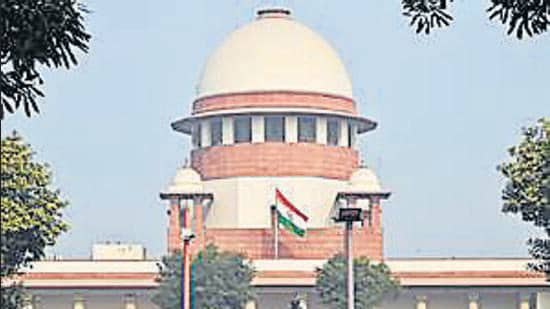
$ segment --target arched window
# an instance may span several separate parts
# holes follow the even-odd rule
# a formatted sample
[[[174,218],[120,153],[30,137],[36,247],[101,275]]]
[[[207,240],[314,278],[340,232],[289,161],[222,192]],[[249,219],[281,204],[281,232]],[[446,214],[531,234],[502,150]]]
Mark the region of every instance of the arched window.
[[[316,140],[316,118],[311,116],[302,116],[298,117],[298,141],[301,142],[315,142]]]
[[[234,142],[237,143],[247,143],[251,142],[251,117],[249,116],[235,116],[234,119],[233,127],[234,131]]]
[[[285,118],[282,116],[265,116],[264,121],[265,141],[274,141],[283,142],[285,139]]]

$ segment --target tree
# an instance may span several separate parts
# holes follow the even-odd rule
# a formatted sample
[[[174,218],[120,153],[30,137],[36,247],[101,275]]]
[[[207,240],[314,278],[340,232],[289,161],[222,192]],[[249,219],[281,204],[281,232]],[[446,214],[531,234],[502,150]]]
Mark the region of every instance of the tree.
[[[518,145],[512,146],[507,150],[510,156],[509,160],[499,165],[498,169],[506,179],[506,183],[502,191],[503,206],[502,211],[506,213],[520,214],[524,221],[529,222],[542,229],[546,237],[533,238],[528,241],[529,251],[532,256],[537,262],[530,265],[534,270],[541,271],[550,274],[550,118],[542,118],[535,125],[522,129],[522,139]]]
[[[85,7],[74,0],[1,0],[0,5],[0,42],[1,69],[0,78],[1,99],[0,110],[0,119],[4,118],[5,111],[14,113],[22,104],[27,116],[31,115],[32,111],[39,113],[37,97],[43,97],[44,93],[40,90],[40,86],[43,82],[39,68],[44,66],[52,68],[64,67],[68,69],[72,66],[77,64],[76,51],[88,52],[88,43],[91,37],[86,31],[83,24],[83,15],[88,12]]]
[[[490,5],[487,10],[489,20],[498,20],[504,25],[508,27],[507,34],[511,35],[515,32],[517,38],[522,39],[525,33],[530,36],[539,35],[545,33],[550,25],[550,0],[490,0]],[[410,19],[410,25],[416,28],[416,33],[422,33],[429,34],[432,28],[449,26],[453,18],[449,10],[449,4],[454,0],[402,0],[403,14]]]
[[[253,267],[240,255],[229,252],[221,252],[213,245],[209,245],[193,259],[194,270],[193,281],[195,301],[195,308],[210,309],[224,309],[243,308],[247,302],[254,299],[251,283],[254,276]],[[182,256],[180,251],[169,256],[163,257],[160,267],[160,285],[152,299],[161,309],[180,309],[181,273],[181,266]]]
[[[354,258],[355,307],[358,309],[369,309],[380,304],[384,297],[397,295],[399,285],[398,281],[392,278],[388,266],[383,263],[373,263],[366,257]],[[338,254],[327,261],[322,268],[317,270],[316,288],[324,304],[326,304],[335,309],[343,309],[347,308],[346,291],[346,258],[342,255]]]
[[[20,270],[31,262],[43,258],[45,246],[54,245],[58,236],[67,229],[67,225],[62,219],[62,209],[67,206],[67,202],[60,197],[60,192],[51,187],[52,178],[49,166],[43,163],[34,161],[34,154],[30,146],[26,144],[16,132],[1,140],[1,231],[0,236],[1,246],[0,257],[2,278],[17,275]],[[9,303],[14,306],[21,299],[15,286],[9,287],[2,286],[2,302],[7,308]]]

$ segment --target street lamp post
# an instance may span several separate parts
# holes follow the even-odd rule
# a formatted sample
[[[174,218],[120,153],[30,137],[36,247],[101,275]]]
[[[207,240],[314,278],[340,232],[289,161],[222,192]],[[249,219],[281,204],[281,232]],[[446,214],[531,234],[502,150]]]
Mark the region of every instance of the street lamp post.
[[[347,289],[348,309],[354,309],[354,286],[353,263],[352,240],[353,222],[348,220],[346,223],[346,246],[347,268]]]
[[[197,204],[201,204],[203,200],[213,201],[213,195],[210,193],[186,193],[182,192],[178,193],[167,192],[161,192],[160,195],[161,199],[174,201],[178,206],[179,212],[182,212],[182,216],[180,224],[180,230],[179,234],[181,238],[182,254],[182,268],[180,276],[181,291],[180,296],[180,309],[191,309],[191,287],[190,289],[191,269],[190,261],[191,251],[190,249],[191,241],[195,236],[192,232],[189,222],[189,211],[188,207],[182,206],[182,201],[192,200]],[[202,220],[202,219],[195,218],[195,219]]]
[[[180,282],[181,286],[180,291],[180,305],[181,309],[190,309],[191,303],[191,267],[190,263],[191,249],[191,241],[195,236],[190,224],[190,217],[188,203],[191,200],[193,204],[194,230],[199,244],[198,249],[202,248],[204,238],[203,223],[203,202],[212,202],[214,198],[212,193],[205,192],[202,183],[201,176],[192,168],[188,166],[187,161],[184,166],[177,169],[176,174],[171,182],[166,189],[160,192],[160,198],[163,200],[169,200],[171,204],[169,213],[170,217],[169,232],[169,251],[173,252],[181,247],[182,251],[182,259],[181,264],[182,268]]]
[[[354,309],[354,285],[353,262],[353,248],[352,244],[353,228],[353,222],[360,222],[363,220],[362,209],[360,208],[340,208],[338,216],[336,219],[337,222],[345,222],[346,226],[345,239],[346,246],[347,272],[347,309]]]
[[[184,228],[182,231],[183,240],[182,261],[181,283],[180,304],[180,309],[190,309],[190,268],[190,255],[189,248],[191,240],[195,237],[188,229]]]

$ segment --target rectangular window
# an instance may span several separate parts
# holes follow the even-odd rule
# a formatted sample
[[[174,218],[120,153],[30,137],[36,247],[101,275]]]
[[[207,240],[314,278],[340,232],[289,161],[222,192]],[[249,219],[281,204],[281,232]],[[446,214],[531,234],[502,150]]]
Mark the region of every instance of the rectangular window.
[[[234,130],[234,139],[235,143],[247,143],[251,142],[251,117],[249,116],[238,116],[234,118],[233,128]]]
[[[222,119],[220,118],[215,118],[211,120],[210,119],[211,140],[211,144],[212,146],[221,145],[223,136],[222,135]]]
[[[301,116],[299,117],[298,118],[298,141],[301,142],[315,142],[316,140],[316,119],[315,117],[305,116]]]
[[[199,148],[202,146],[201,143],[201,125],[200,123],[196,123],[193,127],[192,138],[192,142],[195,148]]]
[[[339,145],[340,125],[339,120],[335,118],[329,118],[327,121],[327,144],[333,146],[337,146]]]
[[[264,119],[265,141],[273,141],[284,142],[285,138],[285,118],[282,116],[266,116]]]

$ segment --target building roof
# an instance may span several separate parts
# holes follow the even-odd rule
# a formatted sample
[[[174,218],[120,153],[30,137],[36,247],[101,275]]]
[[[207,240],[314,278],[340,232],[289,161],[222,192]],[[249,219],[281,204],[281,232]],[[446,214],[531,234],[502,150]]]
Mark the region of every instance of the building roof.
[[[257,19],[241,27],[229,34],[225,40],[208,59],[197,87],[197,98],[223,94],[264,91],[296,91],[331,94],[349,98],[352,98],[352,86],[344,65],[331,45],[311,29],[296,21],[291,17],[289,9],[266,9],[259,11]]]
[[[199,193],[203,193],[203,187],[200,175],[192,168],[187,166],[184,166],[177,169],[174,177],[171,182],[162,193],[169,194]]]
[[[411,288],[418,287],[544,287],[550,287],[543,274],[531,272],[526,269],[529,259],[500,258],[400,258],[385,260],[394,276],[400,280],[402,286]],[[102,289],[123,288],[153,288],[157,286],[158,261],[154,260],[136,261],[102,261],[80,260],[57,260],[55,261],[44,261],[33,263],[33,267],[22,277],[24,285],[29,288],[43,289],[50,288],[64,289],[71,288],[98,288]],[[253,282],[254,286],[315,286],[315,271],[323,265],[326,260],[296,260],[284,259],[272,260],[265,259],[253,261],[257,274]]]

